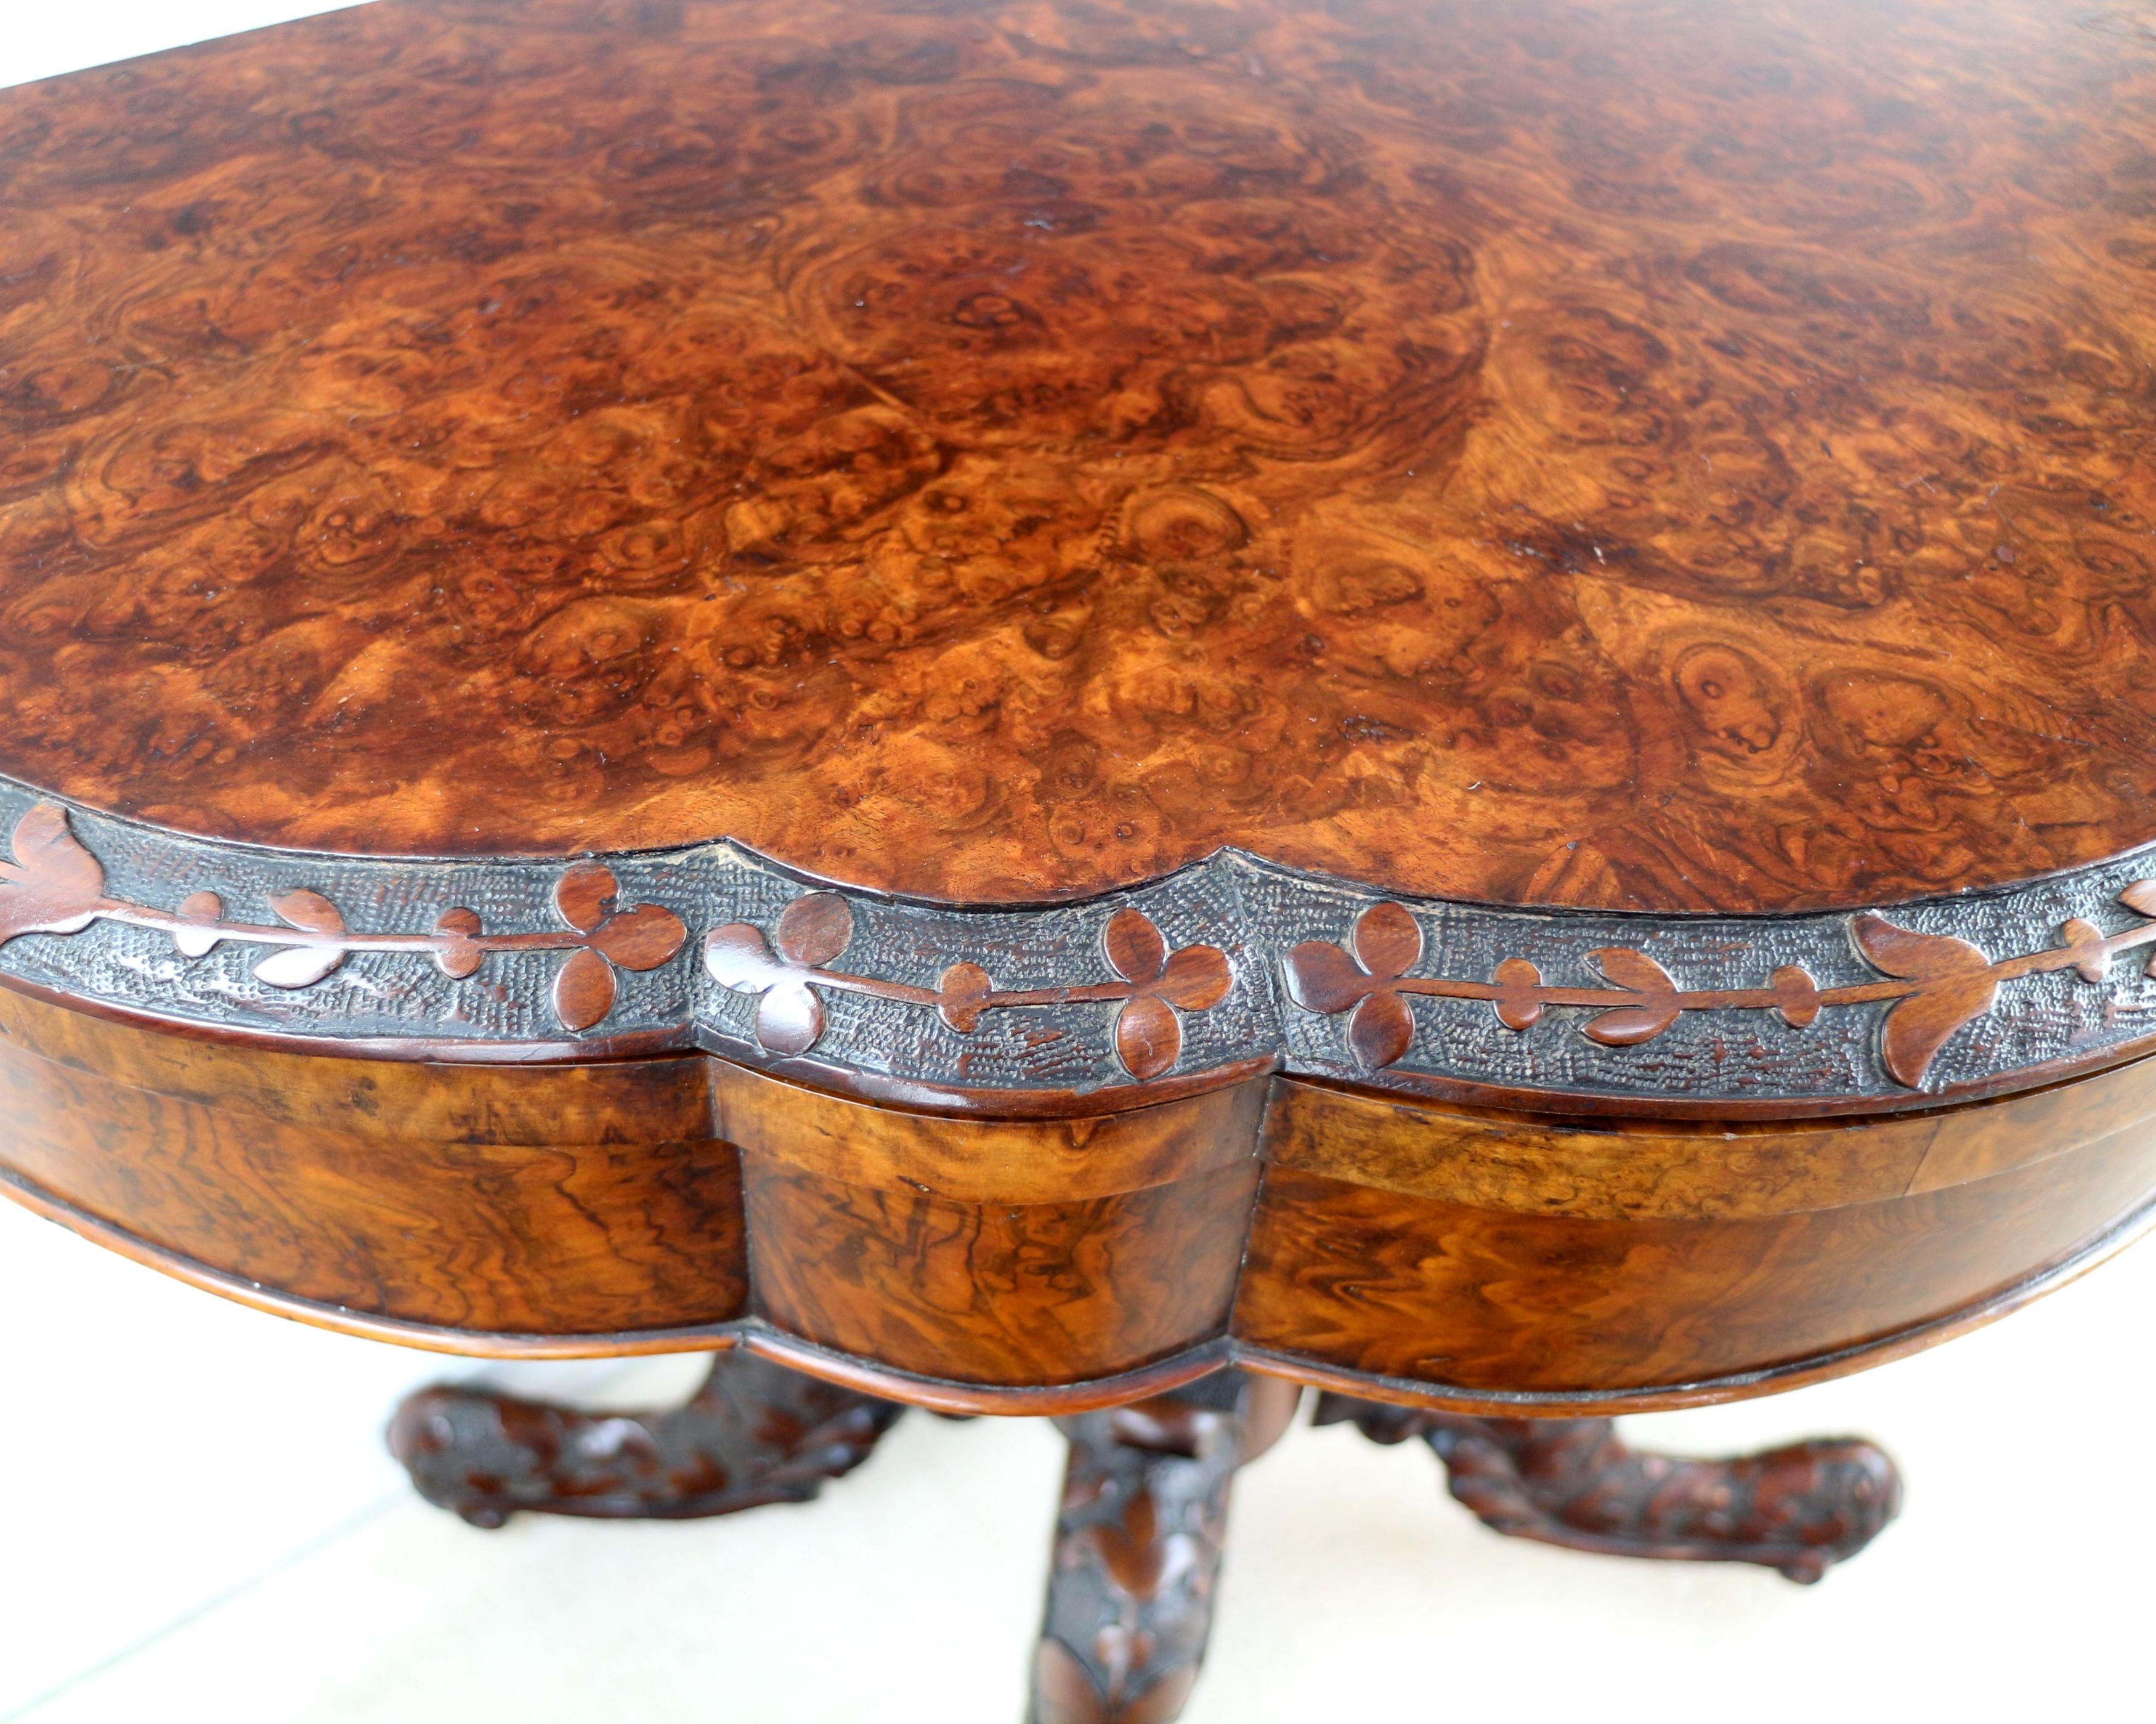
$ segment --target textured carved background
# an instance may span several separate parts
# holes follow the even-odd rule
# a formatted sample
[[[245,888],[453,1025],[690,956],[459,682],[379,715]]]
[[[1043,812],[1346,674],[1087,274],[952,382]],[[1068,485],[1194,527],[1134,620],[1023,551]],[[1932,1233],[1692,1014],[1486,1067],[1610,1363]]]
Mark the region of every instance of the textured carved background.
[[[1762,1010],[1687,1012],[1667,1032],[1638,1047],[1604,1047],[1580,1032],[1590,1012],[1554,1009],[1524,1033],[1500,1029],[1486,1001],[1416,999],[1413,1047],[1385,1073],[1585,1096],[1737,1102],[1908,1094],[1881,1068],[1880,1005],[1825,1011],[1799,1029]],[[1880,980],[1851,943],[1851,918],[1836,913],[1754,919],[1543,915],[1435,903],[1414,907],[1429,953],[1417,973],[1486,981],[1504,960],[1527,958],[1553,984],[1609,987],[1589,955],[1616,944],[1650,955],[1684,987],[1762,987],[1778,966],[1801,965],[1823,988]],[[2019,978],[1999,987],[1995,1005],[1948,1039],[1922,1081],[1925,1092],[1965,1088],[2056,1062],[2082,1063],[2156,1034],[2156,991],[2138,957],[2123,957],[2094,985],[2068,971]],[[2156,872],[2156,858],[2145,855],[2011,892],[1901,907],[1892,913],[1897,925],[1969,941],[1994,959],[2052,947],[2067,919],[2087,917],[2111,934],[2143,919],[2114,902],[2120,890]],[[1291,878],[1271,868],[1249,869],[1245,902],[1276,953],[1306,939],[1339,941],[1379,895]],[[1290,1069],[1368,1082],[1374,1077],[1348,1047],[1346,1016],[1318,1015],[1285,1004],[1281,1028]]]
[[[562,934],[559,862],[372,861],[208,844],[54,805],[0,780],[0,975],[69,998],[245,1032],[306,1037],[428,1038],[439,1058],[575,1050],[588,1037],[707,1047],[754,1065],[810,1058],[825,1082],[1053,1094],[1186,1080],[1250,1061],[1381,1086],[1439,1080],[1578,1105],[1895,1107],[1948,1094],[2029,1085],[2138,1049],[2155,1033],[2156,852],[2012,889],[1896,908],[1890,927],[1939,940],[1987,975],[1902,984],[1859,950],[1860,918],[1837,912],[1778,917],[1653,917],[1397,901],[1227,852],[1161,882],[1075,904],[970,911],[821,890],[732,845],[606,859],[622,906],[646,905],[686,935],[645,969],[615,968],[608,1010],[568,1028],[559,1010],[560,950],[491,952],[469,976],[449,975],[426,951],[355,951],[311,986],[264,980],[264,946],[240,934],[189,957],[169,929],[136,926],[50,895],[30,833],[56,828],[97,862],[108,903],[170,913],[199,893],[214,893],[229,921],[274,925],[273,903],[295,890],[328,899],[355,934],[426,934],[450,905],[475,910],[489,934]],[[1304,942],[1354,949],[1358,922],[1373,908],[1420,932],[1420,949],[1394,973],[1479,986],[1524,962],[1552,989],[1585,991],[1592,1004],[1553,1003],[1525,1029],[1505,1022],[1489,999],[1414,997],[1399,1005],[1402,1038],[1374,1060],[1350,1041],[1353,1011],[1311,999],[1296,980]],[[1209,949],[1220,983],[1176,1005],[1158,1065],[1135,1068],[1115,1031],[1131,986],[1116,976],[1115,924],[1136,912],[1155,926],[1163,950]],[[1759,991],[1778,969],[1800,966],[1816,991],[1870,986],[1901,992],[1823,1008],[1794,1023],[1766,1006],[1670,1011],[1661,1027],[1625,1046],[1585,1034],[1604,1013],[1655,1011],[1652,995],[1628,992],[1610,949],[1652,961],[1678,991]],[[844,948],[784,972],[814,998],[813,1032],[787,1041],[758,1016],[769,981],[719,960],[706,943],[744,928],[773,949],[788,908],[843,901],[851,921]],[[1932,1010],[1916,994],[1941,1001],[1936,1058],[1899,1071],[1881,1032],[1890,1013]],[[996,989],[1050,997],[970,1016],[953,1010],[952,973],[972,965]]]
[[[1288,863],[1427,895],[1608,908],[1752,910],[1876,903],[2099,860],[2156,836],[2152,337],[2156,337],[2156,35],[2055,0],[1384,0],[872,5],[826,0],[397,0],[0,95],[0,769],[90,805],[217,836],[369,853],[559,854],[734,839],[834,879],[975,901],[1101,890],[1238,843]],[[402,987],[359,961],[331,986],[346,990]]]

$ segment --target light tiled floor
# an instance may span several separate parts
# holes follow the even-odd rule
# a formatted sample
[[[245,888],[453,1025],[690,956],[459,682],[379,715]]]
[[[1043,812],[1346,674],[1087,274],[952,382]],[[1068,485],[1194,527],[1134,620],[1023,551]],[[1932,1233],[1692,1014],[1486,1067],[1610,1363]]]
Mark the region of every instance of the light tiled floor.
[[[865,1468],[814,1504],[681,1526],[526,1521],[482,1534],[409,1498],[379,1444],[382,1419],[404,1388],[466,1366],[301,1329],[182,1288],[0,1204],[0,1310],[11,1314],[0,1420],[0,1717],[43,1724],[461,1724],[513,1717],[521,1724],[990,1724],[1018,1719],[1061,1455],[1051,1428],[1033,1422],[908,1419]],[[2143,1313],[2156,1307],[2156,1247],[2145,1248],[2004,1325],[1884,1370],[1763,1402],[1631,1421],[1634,1437],[1702,1451],[1854,1428],[1887,1439],[1909,1475],[1908,1509],[1871,1553],[1809,1590],[1759,1571],[1596,1560],[1496,1538],[1445,1498],[1426,1451],[1376,1449],[1344,1430],[1298,1431],[1240,1481],[1218,1634],[1190,1724],[1433,1716],[1779,1721],[2147,1716],[2127,1688],[2144,1664],[2156,1501],[2143,1485],[2156,1391]],[[685,1391],[698,1361],[517,1368],[520,1387],[613,1401]]]

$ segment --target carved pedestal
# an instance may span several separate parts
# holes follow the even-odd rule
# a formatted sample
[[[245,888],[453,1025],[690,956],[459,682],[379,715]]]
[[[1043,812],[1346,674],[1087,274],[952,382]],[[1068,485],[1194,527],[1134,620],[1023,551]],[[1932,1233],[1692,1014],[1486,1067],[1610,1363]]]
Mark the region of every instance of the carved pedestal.
[[[1229,1369],[1162,1396],[1056,1420],[1070,1444],[1027,1724],[1166,1724],[1180,1715],[1198,1678],[1210,1631],[1233,1475],[1285,1433],[1303,1392],[1290,1382]],[[904,1408],[801,1375],[745,1352],[725,1352],[692,1399],[678,1409],[644,1413],[588,1413],[481,1391],[433,1387],[408,1397],[391,1422],[390,1444],[425,1498],[480,1526],[498,1527],[517,1510],[608,1517],[690,1518],[815,1497],[823,1484],[859,1466]],[[1681,1459],[1630,1451],[1607,1419],[1495,1420],[1399,1408],[1327,1393],[1318,1398],[1314,1423],[1351,1422],[1376,1442],[1424,1439],[1446,1467],[1453,1495],[1496,1531],[1590,1552],[1668,1559],[1756,1562],[1808,1583],[1865,1547],[1899,1510],[1900,1480],[1888,1456],[1859,1439],[1806,1442],[1733,1460]]]
[[[721,1515],[773,1502],[811,1500],[824,1482],[860,1465],[904,1408],[827,1384],[743,1352],[719,1354],[703,1385],[684,1407],[661,1412],[608,1414],[554,1406],[482,1391],[434,1387],[407,1398],[393,1418],[388,1440],[424,1497],[481,1527],[497,1528],[518,1510],[610,1518],[691,1518]]]
[[[1857,1439],[1810,1440],[1731,1460],[1683,1459],[1633,1451],[1619,1440],[1608,1418],[1522,1420],[1476,1418],[1385,1405],[1329,1393],[1320,1397],[1313,1423],[1352,1422],[1372,1440],[1390,1444],[1419,1436],[1445,1464],[1451,1495],[1498,1532],[1592,1552],[1671,1560],[1742,1562],[1774,1568],[1793,1581],[1810,1584],[1866,1546],[1900,1510],[1902,1485],[1892,1460],[1876,1445]]]
[[[1057,1421],[1070,1444],[1041,1639],[1035,1654],[1030,1724],[1149,1724],[1178,1716],[1198,1676],[1209,1634],[1232,1475],[1282,1435],[1301,1397],[1296,1386],[1232,1371],[1218,1373],[1175,1393]]]

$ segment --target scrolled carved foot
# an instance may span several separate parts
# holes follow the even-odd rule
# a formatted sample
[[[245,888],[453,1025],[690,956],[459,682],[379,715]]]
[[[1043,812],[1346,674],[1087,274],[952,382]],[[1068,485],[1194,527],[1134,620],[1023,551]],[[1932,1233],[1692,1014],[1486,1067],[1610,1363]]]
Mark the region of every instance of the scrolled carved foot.
[[[1291,1418],[1300,1392],[1285,1384],[1226,1371],[1166,1397],[1057,1420],[1070,1446],[1042,1636],[1036,1652],[1029,1724],[1165,1724],[1180,1715],[1199,1672],[1211,1624],[1213,1597],[1220,1567],[1230,1485],[1236,1469],[1276,1441]]]
[[[1673,1560],[1744,1562],[1774,1568],[1793,1581],[1808,1584],[1864,1548],[1899,1511],[1902,1485],[1892,1460],[1876,1446],[1857,1439],[1813,1440],[1728,1460],[1684,1459],[1634,1451],[1618,1440],[1610,1419],[1492,1419],[1393,1407],[1330,1393],[1320,1397],[1315,1423],[1352,1422],[1368,1438],[1386,1444],[1421,1437],[1445,1463],[1452,1495],[1499,1532],[1589,1552]]]
[[[499,1527],[516,1511],[617,1518],[691,1518],[730,1513],[768,1503],[810,1500],[825,1481],[859,1466],[903,1408],[821,1382],[743,1352],[721,1352],[696,1396],[680,1408],[651,1413],[600,1413],[531,1402],[492,1392],[441,1387],[420,1391],[403,1402],[388,1428],[389,1445],[423,1497],[481,1527]]]

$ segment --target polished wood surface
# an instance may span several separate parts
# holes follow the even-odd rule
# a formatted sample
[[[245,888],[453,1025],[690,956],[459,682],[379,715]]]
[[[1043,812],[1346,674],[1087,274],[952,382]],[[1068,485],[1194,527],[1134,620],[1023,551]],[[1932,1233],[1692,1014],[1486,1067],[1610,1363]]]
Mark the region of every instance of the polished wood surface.
[[[1127,1112],[1057,1119],[949,1118],[861,1104],[781,1082],[722,1062],[706,1062],[716,1133],[747,1152],[834,1181],[977,1203],[1026,1204],[1106,1197],[1165,1185],[1195,1174],[1251,1160],[1258,1153],[1268,1091],[1264,1082],[1247,1082]]]
[[[1419,1104],[1272,1077],[1132,1112],[1083,1119],[951,1119],[840,1099],[701,1056],[511,1071],[276,1055],[131,1029],[0,992],[0,1172],[9,1191],[168,1267],[328,1325],[468,1351],[603,1352],[746,1343],[860,1389],[942,1406],[1013,1409],[1106,1405],[1242,1358],[1270,1371],[1380,1397],[1460,1407],[1671,1404],[1750,1392],[1902,1351],[2010,1305],[2118,1240],[2156,1195],[2156,1074],[2144,1063],[2002,1101],[1833,1124],[1555,1120]]]
[[[2008,1173],[2125,1134],[2137,1141],[2156,1134],[2156,1068],[2144,1062],[2088,1084],[2066,1084],[1993,1104],[1853,1122],[1703,1123],[1644,1119],[1564,1119],[1415,1104],[1327,1086],[1289,1083],[1277,1087],[1264,1129],[1266,1160],[1337,1180],[1495,1211],[1591,1219],[1720,1220],[1799,1213],[1897,1199]]]
[[[1630,1452],[1606,1415],[1755,1395],[1893,1357],[2015,1308],[2156,1219],[2156,24],[2026,0],[380,0],[275,29],[0,93],[0,1193],[203,1287],[331,1328],[483,1356],[714,1351],[707,1385],[683,1408],[603,1416],[449,1387],[407,1402],[392,1440],[427,1495],[485,1525],[520,1511],[683,1516],[803,1498],[862,1461],[901,1409],[1061,1414],[1073,1450],[1035,1675],[1035,1724],[1168,1724],[1198,1675],[1233,1470],[1279,1433],[1306,1384],[1377,1440],[1427,1439],[1461,1500],[1497,1530],[1596,1551],[1761,1562],[1809,1580],[1876,1536],[1900,1502],[1892,1464],[1854,1439],[1719,1462]]]
[[[1160,873],[1225,843],[1401,891],[1582,907],[1753,909],[1882,902],[2082,864],[2156,837],[2150,697],[2150,135],[2156,42],[2136,13],[2028,0],[1555,0],[959,6],[394,0],[0,95],[0,771],[89,805],[208,835],[367,853],[557,854],[734,836],[833,879],[973,901],[1087,892]]]
[[[1013,1388],[1110,1377],[1225,1336],[1260,1175],[1254,1160],[1117,1196],[1041,1204],[963,1204],[912,1191],[845,1186],[752,1156],[744,1160],[744,1181],[759,1312],[789,1333],[911,1375]]]
[[[747,1292],[737,1152],[713,1136],[703,1060],[624,1062],[521,1072],[292,1057],[138,1032],[0,991],[0,1165],[66,1203],[119,1222],[149,1248],[344,1313],[475,1330],[598,1334],[711,1322],[739,1314]]]
[[[1759,1220],[1701,1222],[1587,1220],[1485,1210],[1344,1184],[1287,1170],[1268,1170],[1235,1321],[1237,1336],[1277,1355],[1399,1382],[1562,1397],[1584,1388],[1650,1391],[1694,1382],[1724,1382],[1866,1346],[1974,1307],[2146,1207],[2156,1186],[2156,1139],[2144,1133],[2092,1146],[2064,1166],[2047,1166],[1897,1200]]]
[[[2025,0],[1968,4],[1444,3],[891,6],[388,1],[0,96],[0,1081],[7,1189],[125,1250],[313,1320],[475,1352],[739,1346],[932,1405],[1080,1408],[1164,1391],[1229,1363],[1452,1408],[1673,1404],[1847,1369],[2010,1306],[2128,1236],[2156,1193],[2156,1065],[2138,1064],[2156,908],[2150,723],[2145,147],[2156,118],[2156,42]]]

